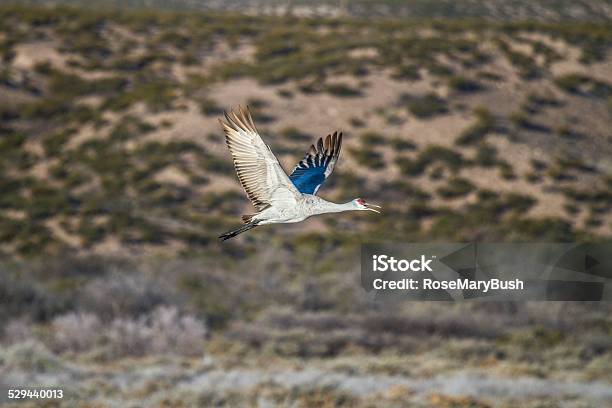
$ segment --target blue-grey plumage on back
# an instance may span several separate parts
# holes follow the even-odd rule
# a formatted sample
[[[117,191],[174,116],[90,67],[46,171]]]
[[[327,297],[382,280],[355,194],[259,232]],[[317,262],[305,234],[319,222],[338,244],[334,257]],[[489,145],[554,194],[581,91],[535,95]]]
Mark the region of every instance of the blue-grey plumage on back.
[[[323,183],[331,174],[339,156],[342,140],[342,133],[334,132],[334,135],[328,135],[325,139],[319,138],[316,146],[312,145],[310,150],[294,169],[289,177],[299,191],[304,194],[316,194],[319,188]]]

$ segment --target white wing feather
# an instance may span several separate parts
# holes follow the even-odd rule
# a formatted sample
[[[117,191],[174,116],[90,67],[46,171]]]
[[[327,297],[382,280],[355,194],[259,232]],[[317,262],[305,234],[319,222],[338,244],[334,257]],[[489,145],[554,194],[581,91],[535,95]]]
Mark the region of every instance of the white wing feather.
[[[225,112],[225,121],[220,120],[226,135],[226,141],[233,158],[234,164],[239,180],[252,204],[260,211],[272,205],[282,204],[288,206],[296,204],[298,198],[301,194],[291,181],[270,149],[268,145],[264,143],[254,124],[249,110],[239,107],[237,111]]]

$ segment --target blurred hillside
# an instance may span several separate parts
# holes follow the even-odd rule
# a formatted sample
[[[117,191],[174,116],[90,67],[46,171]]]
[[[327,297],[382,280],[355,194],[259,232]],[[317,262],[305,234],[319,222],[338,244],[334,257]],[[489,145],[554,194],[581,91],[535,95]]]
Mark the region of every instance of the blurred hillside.
[[[529,20],[552,21],[568,20],[583,21],[610,21],[612,17],[612,6],[608,0],[547,0],[541,1],[515,0],[511,1],[497,0],[458,1],[448,0],[317,0],[310,1],[302,0],[226,0],[99,0],[87,1],[81,0],[24,0],[21,4],[40,5],[63,5],[72,6],[133,8],[140,9],[148,8],[173,10],[222,11],[269,15],[324,16],[331,17],[345,16],[375,18],[383,17],[422,18],[485,18],[499,20]],[[0,4],[4,2],[11,3],[11,0],[0,0]]]
[[[0,115],[3,120],[0,237],[4,254],[58,253],[67,249],[103,253],[160,249],[164,252],[196,251],[216,242],[216,235],[237,223],[239,214],[251,211],[234,174],[217,120],[224,108],[249,103],[261,132],[289,171],[316,138],[337,130],[345,131],[346,141],[337,172],[320,194],[331,200],[346,201],[361,196],[386,207],[383,216],[320,217],[295,226],[260,228],[238,241],[305,232],[413,240],[566,240],[610,236],[612,86],[609,80],[612,29],[595,23],[375,22],[365,25],[342,19],[301,19],[228,15],[137,12],[125,13],[3,7],[1,25]]]
[[[519,21],[528,2],[439,2],[451,7],[466,7],[464,14],[437,8],[426,17],[481,16],[489,19],[375,19],[368,22],[348,16],[315,18],[211,12],[135,10],[127,11],[0,5],[0,386],[62,385],[69,396],[60,406],[254,406],[577,407],[606,406],[612,399],[612,328],[610,305],[602,303],[407,303],[387,306],[373,301],[359,286],[359,244],[368,241],[532,241],[609,240],[612,235],[612,65],[612,28],[605,22],[608,2],[555,2],[536,22]],[[296,225],[264,226],[220,245],[216,236],[239,224],[239,215],[253,211],[238,184],[217,118],[229,107],[248,103],[259,130],[289,171],[317,138],[339,129],[345,134],[343,151],[333,176],[318,194],[340,203],[360,196],[384,207],[384,213],[318,217]],[[593,12],[581,22],[564,22],[571,8],[574,21],[584,9]],[[407,2],[402,7],[426,7],[426,2]],[[349,9],[371,3],[348,1]],[[31,401],[14,406],[40,406]]]

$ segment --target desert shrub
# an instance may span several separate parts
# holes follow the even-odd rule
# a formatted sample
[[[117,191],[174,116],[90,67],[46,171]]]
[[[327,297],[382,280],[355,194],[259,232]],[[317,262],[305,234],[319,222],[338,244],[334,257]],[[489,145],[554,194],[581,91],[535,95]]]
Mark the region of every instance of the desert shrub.
[[[380,186],[380,194],[381,196],[383,191],[388,195],[392,195],[397,194],[398,201],[407,197],[412,199],[425,201],[431,198],[430,194],[411,183],[402,179],[403,180],[395,180],[384,183]]]
[[[154,334],[151,340],[151,348],[154,353],[176,353],[182,355],[197,355],[201,354],[203,345],[207,332],[205,325],[198,319],[190,315],[181,315],[176,307],[158,307],[152,314],[150,318],[151,329]]]
[[[227,333],[227,338],[244,343],[255,349],[266,349],[278,355],[306,358],[322,358],[335,356],[346,350],[357,347],[367,352],[376,353],[382,350],[416,350],[422,338],[433,339],[437,337],[489,339],[499,338],[505,330],[501,323],[492,324],[482,324],[482,319],[473,315],[469,319],[457,317],[457,311],[431,314],[427,312],[402,313],[392,316],[374,312],[359,314],[340,314],[329,312],[319,312],[297,313],[290,309],[282,309],[267,312],[254,323],[235,325]]]
[[[292,91],[285,89],[281,89],[277,91],[277,94],[281,97],[287,99],[291,99],[294,97],[294,93]]]
[[[396,166],[397,164],[401,172],[413,176],[417,176],[421,174],[426,169],[427,164],[421,161],[412,159],[407,157],[399,157],[395,159]]]
[[[176,88],[175,84],[169,81],[160,79],[150,79],[141,83],[135,84],[127,91],[109,97],[100,107],[105,110],[122,111],[127,109],[137,102],[142,102],[153,112],[157,112],[170,110],[177,96]]]
[[[96,315],[89,313],[78,313],[72,312],[57,317],[52,321],[50,347],[57,352],[69,352],[73,353],[88,352],[96,349],[105,350],[106,358],[138,357],[150,354],[170,354],[188,356],[202,355],[207,332],[206,327],[203,322],[191,315],[180,313],[176,307],[158,307],[149,313],[135,317],[117,317],[108,322],[101,321]]]
[[[495,119],[492,113],[485,108],[481,108],[474,110],[477,117],[476,123],[472,125],[461,133],[459,137],[457,138],[455,143],[462,146],[471,145],[480,142],[485,138],[487,134],[495,129]]]
[[[522,111],[515,111],[517,112],[512,113],[509,118],[512,123],[516,126],[520,128],[526,128],[530,127],[529,116],[526,112]]]
[[[20,208],[26,205],[25,199],[22,195],[22,188],[25,186],[22,180],[12,178],[0,177],[0,188],[3,193],[0,197],[0,208]],[[2,224],[2,228],[0,228],[0,241],[4,241],[5,239],[10,238],[10,234],[7,234],[7,230],[10,230],[9,226],[12,220],[8,218],[0,217]]]
[[[65,365],[57,355],[51,351],[41,342],[35,339],[30,338],[22,342],[18,342],[7,348],[0,348],[0,358],[3,362],[3,366],[10,372],[12,370],[18,371],[33,372],[40,374],[57,375],[58,371],[65,368]]]
[[[542,70],[537,64],[535,60],[530,56],[514,50],[504,41],[498,39],[497,43],[500,49],[505,55],[513,66],[518,69],[520,75],[523,79],[530,80],[539,78],[542,74]]]
[[[410,215],[418,219],[422,218],[431,217],[438,214],[438,210],[428,204],[424,201],[416,201],[410,205],[408,210]]]
[[[256,42],[257,50],[256,55],[257,63],[253,68],[253,73],[262,83],[281,83],[291,79],[301,79],[313,75],[323,77],[334,70],[354,71],[354,64],[347,64],[348,58],[344,36],[321,35],[311,30],[280,28],[271,30],[258,38]],[[316,47],[305,47],[305,41],[311,42]]]
[[[172,29],[170,29],[160,33],[158,37],[154,40],[171,45],[179,49],[185,49],[190,45],[192,41],[192,37],[184,34]]]
[[[132,115],[127,115],[119,121],[109,134],[110,141],[115,142],[124,142],[135,139],[156,129],[154,126]]]
[[[198,162],[199,166],[205,171],[214,173],[229,174],[233,171],[233,167],[232,163],[225,159],[220,158],[212,155],[208,155]]]
[[[0,153],[5,155],[19,149],[23,146],[26,141],[26,137],[23,133],[14,131],[9,131],[4,133],[0,139]]]
[[[398,125],[402,124],[405,120],[394,107],[380,107],[375,109],[376,114],[380,116],[387,124]]]
[[[570,215],[577,215],[579,212],[580,214],[580,207],[572,203],[565,203],[563,206],[564,210]]]
[[[534,198],[527,195],[516,193],[508,193],[504,198],[505,203],[509,209],[520,214],[527,212],[536,202]]]
[[[366,182],[365,178],[359,176],[353,172],[349,173],[342,173],[341,176],[336,178],[338,185],[344,195],[356,197],[360,194],[362,194],[363,186]],[[339,170],[335,170],[336,173]]]
[[[478,146],[474,160],[474,164],[484,167],[491,167],[497,165],[499,162],[497,155],[497,150],[493,145],[482,143]]]
[[[107,234],[107,230],[103,225],[95,224],[87,219],[84,219],[80,221],[76,231],[78,235],[82,238],[84,247],[88,247],[98,242],[102,241]],[[88,209],[88,213],[92,211]]]
[[[333,84],[329,84],[325,86],[324,90],[328,93],[335,96],[342,97],[356,97],[362,94],[361,90],[358,89],[346,84],[340,83],[335,83]]]
[[[559,61],[563,59],[563,56],[557,52],[554,48],[549,46],[541,41],[533,40],[529,42],[532,47],[534,53],[544,56],[545,64],[550,64],[556,61]]]
[[[277,118],[270,114],[268,109],[267,109],[270,105],[266,100],[258,98],[249,98],[247,101],[248,107],[252,113],[253,117],[254,117],[256,122],[262,124],[268,124],[273,123]]]
[[[138,72],[146,69],[158,60],[160,56],[155,55],[151,54],[142,54],[144,55],[130,56],[124,56],[120,58],[115,59],[110,62],[109,67],[112,70],[116,70],[122,72]]]
[[[72,108],[72,101],[70,100],[48,96],[23,105],[21,108],[20,116],[25,119],[34,120],[60,120],[70,113]]]
[[[31,256],[42,253],[40,252],[49,250],[53,243],[56,242],[51,232],[47,226],[39,220],[37,221],[32,220],[28,222],[19,221],[20,227],[17,234],[13,237],[17,244],[16,248],[18,253],[25,256]]]
[[[400,137],[395,137],[390,140],[390,143],[394,150],[399,151],[397,152],[405,151],[409,151],[416,150],[416,145],[410,141],[406,139],[404,139]]]
[[[34,321],[46,321],[65,307],[63,300],[46,291],[33,280],[26,280],[18,278],[4,269],[0,275],[0,320],[4,325],[7,320],[22,316],[31,318]],[[7,267],[3,265],[3,269]]]
[[[553,217],[547,217],[549,218],[533,219],[524,219],[516,220],[513,226],[514,234],[516,234],[524,239],[536,239],[541,241],[558,242],[571,242],[576,238],[571,224],[565,220]]]
[[[527,97],[528,102],[535,105],[543,107],[558,107],[562,105],[562,101],[550,93],[546,93],[530,92]]]
[[[187,66],[193,66],[197,64],[198,64],[199,60],[198,56],[194,53],[188,52],[190,51],[185,51],[179,58],[180,63],[181,63]]]
[[[444,164],[452,170],[458,170],[467,163],[460,153],[445,147],[437,145],[430,145],[420,153],[418,160],[424,163],[430,163],[439,162]]]
[[[564,181],[575,180],[576,176],[571,173],[570,169],[557,165],[552,166],[547,170],[546,175],[552,179],[558,181]]]
[[[383,318],[374,314],[365,317],[363,324],[366,330],[375,332],[390,333],[397,335],[428,336],[435,335],[458,338],[498,338],[504,331],[503,325],[498,323],[494,324],[482,324],[482,320],[474,315],[470,318],[458,318],[454,315],[459,312],[455,310],[451,312],[435,314],[435,317],[428,313],[419,313],[407,314],[403,316],[392,316],[388,315]]]
[[[38,274],[43,275],[47,278],[51,278],[61,280],[73,278],[78,280],[97,277],[104,274],[108,268],[118,267],[122,263],[118,260],[111,260],[95,255],[79,255],[67,253],[61,256],[56,256],[45,259],[44,263],[36,264],[34,271]]]
[[[416,97],[406,94],[402,94],[400,97],[400,104],[404,105],[414,115],[419,118],[424,119],[447,113],[448,109],[446,101],[442,99],[432,92],[421,97]]]
[[[531,159],[530,163],[532,168],[535,170],[533,171],[542,171],[546,169],[547,167],[547,163],[541,160],[537,159]]]
[[[116,358],[130,356],[135,356],[137,357],[145,355],[150,349],[150,345],[152,334],[151,328],[147,323],[145,319],[117,318],[111,322],[110,327],[106,328],[106,333],[111,350],[112,356]]]
[[[415,65],[402,65],[397,67],[392,74],[392,78],[399,80],[415,81],[420,79],[421,76],[419,72],[419,68]]]
[[[116,358],[127,356],[140,356],[152,353],[167,353],[183,355],[201,355],[206,333],[205,326],[198,320],[190,316],[180,316],[175,308],[159,308],[150,315],[136,319],[120,318],[113,320],[108,328],[106,336],[111,349],[112,356]]]
[[[482,89],[483,87],[478,81],[462,76],[454,76],[448,79],[448,84],[451,89],[457,91],[457,92],[468,93],[476,92]]]
[[[430,172],[429,176],[431,180],[441,180],[444,175],[444,168],[441,166],[437,166]]]
[[[386,140],[384,136],[376,132],[370,131],[364,133],[360,136],[360,140],[362,144],[362,145],[371,147],[384,145],[386,144]]]
[[[13,60],[16,55],[16,53],[13,47],[16,41],[10,38],[3,38],[0,42],[0,58],[4,63],[9,63]]]
[[[560,88],[570,93],[579,93],[581,87],[587,79],[583,75],[579,74],[567,74],[560,77],[555,78],[555,84]]]
[[[602,219],[592,215],[588,217],[587,217],[585,221],[585,226],[589,228],[597,228],[604,224],[603,223]]]
[[[60,96],[64,98],[72,98],[94,94],[99,95],[107,95],[122,92],[126,89],[128,82],[125,78],[113,77],[90,80],[86,80],[75,74],[67,73],[52,69],[47,74],[49,77],[49,91],[56,96]]]
[[[308,141],[314,142],[314,138],[310,133],[303,132],[298,129],[294,127],[286,127],[280,131],[280,135],[290,140],[298,142],[310,142]]]
[[[10,320],[3,328],[2,335],[1,339],[3,344],[9,345],[24,342],[34,337],[33,327],[32,323],[29,319],[25,318],[15,318]]]
[[[106,123],[105,119],[102,117],[101,112],[87,105],[77,103],[72,106],[70,110],[65,117],[67,122],[75,122],[79,124],[83,124],[89,122],[93,122],[97,126]]]
[[[244,195],[235,191],[209,191],[202,196],[200,201],[202,208],[208,211],[219,211],[222,213],[239,213],[244,203]]]
[[[561,191],[562,191],[565,196],[577,202],[592,203],[603,202],[601,203],[612,201],[612,191],[609,189],[599,189],[595,188],[583,189],[579,189],[572,187],[563,187]]]
[[[59,154],[63,146],[69,141],[70,137],[74,134],[74,130],[66,130],[50,134],[45,136],[42,143],[45,150],[46,156],[52,157]]]
[[[355,161],[356,161],[362,166],[376,170],[384,168],[386,164],[383,157],[381,153],[375,150],[367,148],[362,149],[350,148],[349,152]]]
[[[200,111],[201,113],[207,116],[218,116],[223,114],[223,108],[218,105],[215,101],[209,98],[203,98],[199,101]]]
[[[563,123],[554,127],[554,131],[557,136],[567,139],[572,139],[577,140],[582,138],[585,136],[580,132],[575,130],[567,123]]]
[[[508,162],[504,161],[498,161],[497,165],[499,166],[501,176],[506,180],[513,180],[517,178],[517,177],[512,166]]]
[[[587,173],[596,173],[597,170],[595,166],[587,162],[579,156],[565,154],[557,157],[557,165],[564,169],[569,169]]]
[[[587,356],[591,357],[596,358],[610,352],[612,349],[612,342],[608,336],[602,335],[589,336],[589,337],[586,341],[582,355],[588,358]]]
[[[13,103],[9,103],[6,101],[2,101],[0,104],[0,118],[2,121],[7,123],[12,120],[19,118],[21,114],[20,111],[19,106]]]
[[[439,188],[437,191],[440,196],[446,199],[451,199],[464,196],[470,193],[474,189],[474,185],[466,179],[462,178],[453,178],[449,180],[447,185]]]
[[[169,304],[175,300],[174,295],[168,286],[154,279],[148,278],[141,273],[132,273],[123,269],[117,269],[112,271],[105,276],[91,280],[81,290],[77,298],[78,304],[82,310],[96,315],[105,320],[121,316],[137,316],[148,313],[159,306]]]
[[[62,352],[67,351],[76,352],[80,352],[88,350],[94,347],[99,338],[101,326],[100,320],[95,315],[87,313],[76,313],[72,312],[67,314],[56,317],[52,322],[53,338],[52,343],[52,347],[55,351]]]
[[[605,99],[612,96],[612,85],[606,82],[592,78],[582,74],[575,73],[571,74],[568,74],[555,78],[555,84],[560,88],[569,93],[584,96],[588,96]]]
[[[479,72],[478,77],[485,80],[494,81],[499,81],[503,79],[504,78],[500,75],[494,72],[488,71],[483,71]]]
[[[543,179],[542,175],[535,172],[529,172],[529,173],[525,175],[525,178],[528,182],[533,184],[541,182]]]
[[[249,98],[248,98],[246,103],[249,108],[255,111],[259,111],[270,106],[270,104],[267,100],[260,98],[255,97],[251,97]]]
[[[580,63],[589,64],[593,62],[599,62],[605,60],[609,48],[607,44],[610,41],[605,39],[606,35],[602,35],[597,38],[593,38],[592,40],[582,44],[581,54],[579,59]]]
[[[323,79],[317,78],[315,79],[301,82],[298,87],[301,92],[305,94],[316,94],[322,92],[324,89]]]
[[[448,77],[454,74],[454,70],[450,66],[443,64],[430,60],[429,60],[424,63],[424,68],[432,75],[440,77]]]
[[[350,122],[351,126],[356,127],[358,128],[363,127],[366,125],[366,122],[363,120],[357,117],[352,117],[349,120],[349,124]]]
[[[262,62],[267,59],[273,59],[279,57],[286,57],[290,55],[298,53],[301,50],[302,46],[300,39],[301,34],[298,30],[294,30],[282,28],[276,28],[278,29],[272,30],[260,38],[257,44],[257,49],[256,58]]]

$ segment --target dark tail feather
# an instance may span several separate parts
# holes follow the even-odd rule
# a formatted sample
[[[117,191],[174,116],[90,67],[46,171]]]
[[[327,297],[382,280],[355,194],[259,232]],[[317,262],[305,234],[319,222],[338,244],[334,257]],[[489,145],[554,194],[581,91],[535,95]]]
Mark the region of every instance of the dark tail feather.
[[[259,222],[251,222],[249,223],[244,225],[234,230],[225,233],[219,236],[219,238],[223,241],[234,237],[257,226]]]

